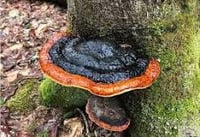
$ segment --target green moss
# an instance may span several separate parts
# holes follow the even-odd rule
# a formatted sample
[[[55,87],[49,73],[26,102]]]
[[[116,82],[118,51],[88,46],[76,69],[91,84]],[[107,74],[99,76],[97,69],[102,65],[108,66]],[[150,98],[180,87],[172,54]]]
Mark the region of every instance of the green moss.
[[[38,133],[37,133],[36,137],[49,137],[50,135],[49,136],[49,131],[43,131]]]
[[[182,128],[186,127],[193,128],[196,132],[196,136],[200,136],[199,130],[200,126],[200,71],[199,67],[200,51],[200,31],[197,27],[198,23],[195,14],[187,10],[178,15],[174,18],[167,18],[164,20],[158,22],[154,22],[151,27],[156,28],[153,36],[145,42],[149,46],[145,47],[149,55],[160,60],[161,68],[161,73],[159,79],[154,83],[152,87],[141,92],[127,94],[122,97],[129,101],[126,106],[132,120],[133,125],[130,129],[131,137],[141,137],[146,136],[153,137],[160,136],[164,137],[181,136],[183,132],[187,132]]]
[[[16,92],[16,94],[7,101],[6,104],[10,109],[12,111],[17,111],[21,113],[26,113],[34,109],[36,106],[38,102],[38,88],[39,84],[38,80],[32,79],[31,80],[27,80]]]
[[[32,122],[28,125],[27,126],[25,129],[26,132],[30,133],[34,133],[38,127],[38,126],[36,122],[37,121],[34,121]]]
[[[54,82],[49,79],[45,79],[41,84],[39,88],[40,95],[42,103],[48,106],[59,107],[63,107],[67,109],[69,109],[77,107],[81,107],[85,105],[90,94],[88,91],[85,91],[81,89],[70,87],[65,87],[58,84]]]
[[[0,107],[3,106],[4,102],[4,101],[3,97],[0,97]]]

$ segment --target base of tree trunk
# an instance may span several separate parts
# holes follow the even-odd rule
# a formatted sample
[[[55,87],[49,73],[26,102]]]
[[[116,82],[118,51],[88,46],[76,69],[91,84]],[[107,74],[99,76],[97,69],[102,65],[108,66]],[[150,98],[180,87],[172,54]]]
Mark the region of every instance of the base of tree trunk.
[[[159,79],[149,88],[145,90],[135,91],[125,94],[120,97],[128,113],[132,120],[130,130],[129,128],[130,137],[143,137],[147,136],[151,137],[160,136],[164,137],[179,136],[186,136],[186,134],[190,134],[194,136],[200,136],[200,84],[200,34],[199,25],[200,19],[198,14],[200,10],[199,3],[198,1],[146,1],[140,0],[136,1],[128,0],[123,2],[119,0],[113,1],[109,0],[101,1],[90,0],[92,1],[76,0],[73,1],[69,0],[68,7],[69,11],[71,14],[73,32],[87,38],[95,38],[99,37],[108,40],[113,40],[120,43],[127,43],[142,49],[151,57],[158,59],[161,65],[161,73]],[[192,132],[188,130],[192,128]]]

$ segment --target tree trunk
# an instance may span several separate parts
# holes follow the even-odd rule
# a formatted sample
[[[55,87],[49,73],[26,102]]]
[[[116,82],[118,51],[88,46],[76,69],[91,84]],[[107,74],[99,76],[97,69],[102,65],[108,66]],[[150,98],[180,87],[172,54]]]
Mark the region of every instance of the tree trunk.
[[[145,90],[140,90],[125,94],[119,97],[121,98],[132,120],[132,124],[129,130],[130,137],[153,137],[160,136],[164,137],[175,136],[185,136],[190,134],[190,136],[200,136],[200,45],[200,41],[199,18],[200,8],[198,0],[193,0],[189,1],[185,0],[181,1],[177,0],[110,0],[68,0],[68,9],[70,13],[73,33],[78,34],[87,38],[96,38],[98,37],[109,40],[114,40],[120,43],[127,43],[137,47],[138,48],[143,48],[148,55],[159,60],[161,65],[161,73],[159,79],[149,88]]]
[[[62,7],[66,8],[67,6],[67,0],[42,0],[40,1],[45,1],[54,3]]]

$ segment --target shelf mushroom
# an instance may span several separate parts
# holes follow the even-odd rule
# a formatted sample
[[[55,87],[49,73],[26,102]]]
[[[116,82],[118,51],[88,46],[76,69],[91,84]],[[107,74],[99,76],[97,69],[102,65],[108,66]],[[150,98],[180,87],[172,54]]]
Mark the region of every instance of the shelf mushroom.
[[[115,97],[109,98],[104,98],[96,96],[91,96],[88,100],[88,102],[86,106],[86,112],[88,115],[91,121],[92,121],[98,125],[98,126],[111,131],[116,131],[120,132],[127,129],[130,124],[130,120],[129,117],[128,119],[124,110],[120,105],[118,101]]]
[[[66,34],[61,33],[57,33],[49,40],[43,46],[40,52],[39,57],[39,62],[41,70],[46,76],[60,84],[66,86],[78,87],[84,89],[85,89],[95,95],[103,97],[110,97],[125,93],[126,92],[137,89],[143,89],[149,87],[156,80],[160,73],[160,69],[158,61],[154,59],[149,59],[146,57],[140,57],[136,56],[135,51],[130,47],[122,47],[119,45],[99,40],[91,40],[87,41],[79,37],[74,36],[70,36]]]
[[[39,62],[41,70],[45,75],[54,81],[62,85],[67,86],[78,87],[86,90],[90,92],[94,95],[102,97],[112,97],[132,90],[139,89],[143,89],[149,87],[156,80],[159,75],[160,71],[160,67],[158,61],[154,59],[150,59],[143,55],[138,54],[131,46],[115,44],[115,43],[105,41],[96,39],[90,40],[86,40],[83,38],[77,36],[73,36],[63,33],[57,33],[43,45],[39,55]],[[101,102],[102,99],[95,97],[91,97],[88,101],[86,109],[88,114],[92,121],[105,128],[110,130],[119,131],[119,129],[125,130],[128,126],[130,121],[124,117],[123,110],[120,115],[123,120],[121,122],[114,120],[111,124],[115,123],[116,125],[109,126],[108,121],[109,118],[104,117],[104,121],[99,122],[103,118],[96,115],[92,112],[97,110],[89,110],[97,108],[91,106],[92,102]],[[103,99],[104,101],[108,102],[109,99]],[[119,123],[123,125],[118,126]]]

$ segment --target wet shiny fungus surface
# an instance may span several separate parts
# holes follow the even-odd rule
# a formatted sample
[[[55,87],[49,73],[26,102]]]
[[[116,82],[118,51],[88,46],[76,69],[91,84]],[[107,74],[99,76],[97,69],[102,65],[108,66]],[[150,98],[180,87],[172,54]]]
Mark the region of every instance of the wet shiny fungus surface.
[[[115,97],[109,98],[104,98],[95,96],[91,96],[88,101],[87,105],[86,106],[86,111],[89,116],[89,118],[99,126],[106,129],[113,131],[122,131],[129,127],[130,121],[131,120],[127,118],[124,110],[120,105],[118,101]]]
[[[146,69],[149,63],[148,58],[144,57],[138,57],[136,52],[130,47],[122,47],[116,44],[104,41],[98,40],[91,40],[87,41],[81,38],[74,36],[68,37],[63,37],[56,41],[49,51],[49,55],[51,58],[52,62],[66,71],[70,73],[77,74],[88,78],[96,82],[109,83],[114,83],[114,82],[142,75]]]

